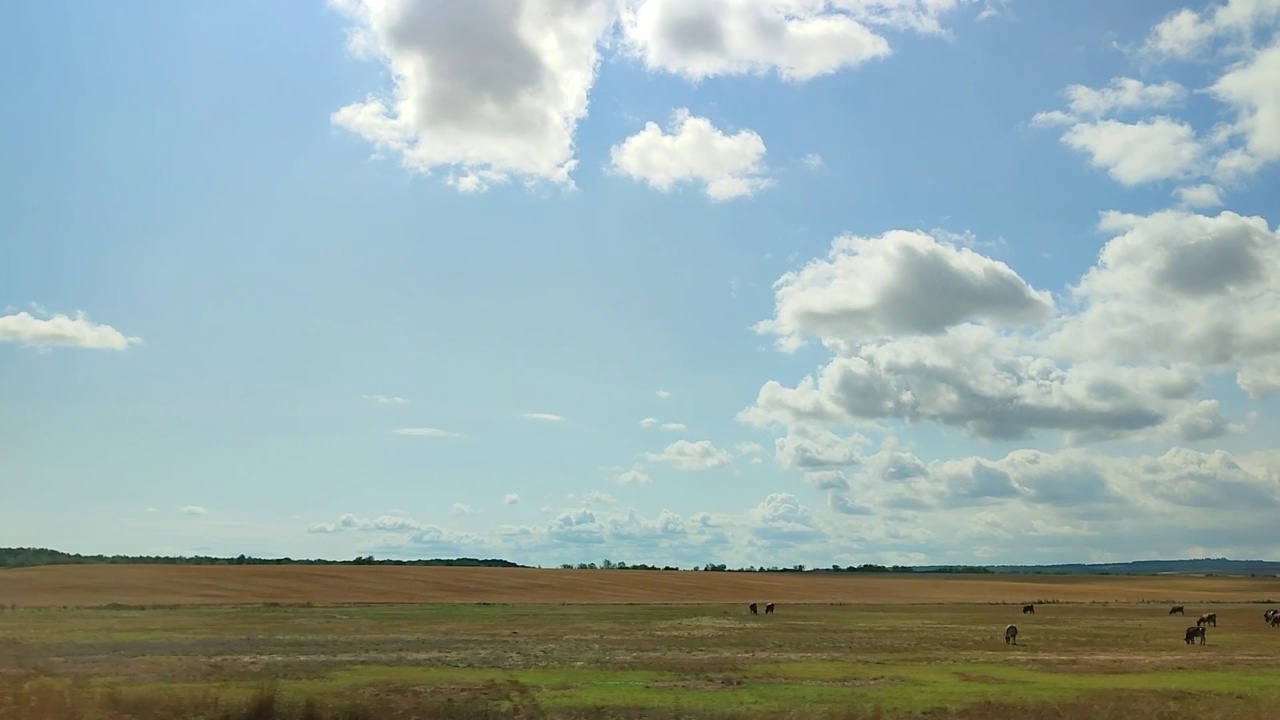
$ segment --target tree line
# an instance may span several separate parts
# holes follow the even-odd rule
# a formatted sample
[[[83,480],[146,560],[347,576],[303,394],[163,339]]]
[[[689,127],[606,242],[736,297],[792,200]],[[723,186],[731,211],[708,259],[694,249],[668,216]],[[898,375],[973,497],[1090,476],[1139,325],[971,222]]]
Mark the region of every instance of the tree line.
[[[372,555],[358,556],[352,559],[328,559],[260,558],[242,554],[235,557],[222,557],[202,555],[187,556],[78,554],[43,548],[12,547],[0,549],[0,568],[10,568],[76,564],[232,565],[379,565],[402,566],[498,567],[520,568],[531,567],[502,559],[457,558],[405,559],[376,558]],[[560,569],[737,572],[889,573],[993,573],[991,569],[980,566],[942,566],[916,567],[897,565],[889,566],[870,564],[810,568],[800,563],[789,567],[752,565],[733,569],[724,564],[709,563],[684,567],[606,560],[599,562],[563,563]]]

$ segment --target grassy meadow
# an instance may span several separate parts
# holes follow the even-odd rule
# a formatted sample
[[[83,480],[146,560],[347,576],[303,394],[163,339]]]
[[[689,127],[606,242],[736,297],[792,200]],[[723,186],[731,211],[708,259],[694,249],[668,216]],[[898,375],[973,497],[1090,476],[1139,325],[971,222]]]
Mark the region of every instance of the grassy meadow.
[[[1034,615],[1022,615],[1020,603],[872,604],[779,604],[774,615],[748,614],[744,604],[516,604],[478,603],[123,607],[20,607],[0,611],[0,717],[15,720],[74,720],[190,717],[239,719],[436,718],[982,718],[1272,718],[1280,716],[1280,629],[1265,626],[1259,599],[1186,605],[1187,616],[1168,616],[1168,604],[1106,601],[1039,604]],[[1219,614],[1204,646],[1184,644],[1183,631],[1204,610]],[[1011,621],[1021,628],[1017,647],[1004,644],[1002,628]]]

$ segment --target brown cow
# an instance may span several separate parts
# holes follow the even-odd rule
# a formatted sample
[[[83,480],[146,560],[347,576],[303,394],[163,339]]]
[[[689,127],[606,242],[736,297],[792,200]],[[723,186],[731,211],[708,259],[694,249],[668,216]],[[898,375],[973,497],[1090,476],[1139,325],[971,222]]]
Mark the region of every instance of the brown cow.
[[[1184,640],[1187,645],[1193,644],[1194,639],[1198,637],[1201,640],[1199,644],[1204,645],[1206,642],[1206,629],[1200,625],[1191,627],[1187,627],[1185,633]]]

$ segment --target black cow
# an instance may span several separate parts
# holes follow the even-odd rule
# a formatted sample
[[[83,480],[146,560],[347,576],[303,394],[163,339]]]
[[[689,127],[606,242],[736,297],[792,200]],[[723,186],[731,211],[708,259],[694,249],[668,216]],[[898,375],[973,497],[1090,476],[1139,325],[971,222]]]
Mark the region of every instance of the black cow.
[[[774,614],[775,605],[773,602],[770,602],[765,604],[765,614]]]
[[[1200,616],[1197,621],[1197,626],[1203,626],[1212,625],[1216,627],[1216,619],[1217,621],[1216,613],[1205,613]]]
[[[1206,644],[1206,629],[1200,625],[1187,627],[1185,633],[1184,640],[1186,644],[1190,645],[1198,637],[1201,645]]]
[[[1171,607],[1168,614],[1171,615],[1177,614],[1182,615],[1184,614],[1184,606],[1177,605]]]
[[[1035,609],[1033,604],[1023,605],[1022,612],[1024,614],[1035,614]]]
[[[753,602],[748,605],[750,614],[754,615],[758,614],[757,604]]]
[[[1016,639],[1018,632],[1016,625],[1011,624],[1006,626],[1004,634],[1004,637],[1006,644],[1011,644],[1016,645],[1017,643]]]
[[[1280,611],[1272,615],[1269,622],[1272,627],[1280,627]]]

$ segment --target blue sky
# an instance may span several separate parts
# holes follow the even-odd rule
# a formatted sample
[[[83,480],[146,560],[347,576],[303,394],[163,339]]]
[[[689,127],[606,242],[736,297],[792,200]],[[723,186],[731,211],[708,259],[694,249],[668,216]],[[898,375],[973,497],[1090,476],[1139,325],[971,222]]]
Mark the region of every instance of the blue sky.
[[[1210,3],[993,0],[562,0],[480,1],[338,0],[332,3],[25,3],[2,10],[0,161],[0,543],[90,552],[424,557],[470,555],[546,564],[586,561],[815,565],[873,562],[1045,562],[1215,555],[1279,559],[1280,453],[1275,448],[1280,382],[1280,1]]]

